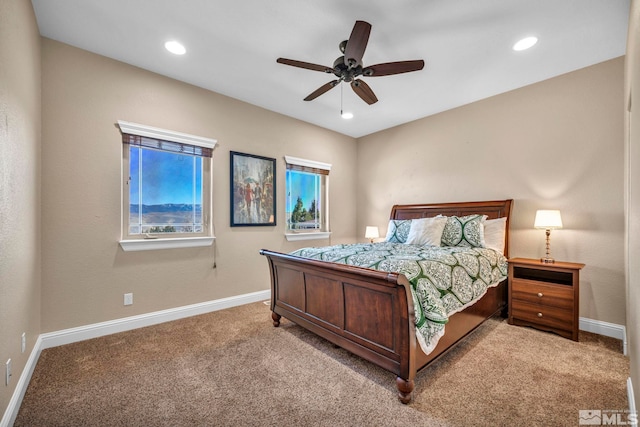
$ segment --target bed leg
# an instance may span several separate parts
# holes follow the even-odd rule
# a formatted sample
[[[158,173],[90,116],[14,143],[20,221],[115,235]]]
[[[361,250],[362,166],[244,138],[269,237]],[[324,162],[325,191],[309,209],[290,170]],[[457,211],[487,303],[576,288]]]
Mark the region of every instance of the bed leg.
[[[396,381],[398,392],[398,398],[403,404],[407,404],[411,401],[412,397],[412,392],[414,388],[414,381],[412,380],[407,381],[402,378],[398,377]]]
[[[280,325],[280,323],[281,315],[278,314],[274,312],[272,312],[271,317],[273,322],[273,326],[275,327],[279,327]]]
[[[500,315],[503,319],[505,319],[509,317],[508,314],[508,305],[505,304],[502,309]]]

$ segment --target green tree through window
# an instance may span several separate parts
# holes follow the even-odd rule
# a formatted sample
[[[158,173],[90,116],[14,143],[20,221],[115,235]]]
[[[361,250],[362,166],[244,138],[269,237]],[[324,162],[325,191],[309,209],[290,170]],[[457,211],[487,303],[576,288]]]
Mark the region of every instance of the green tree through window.
[[[328,176],[331,165],[312,161],[288,157],[284,156],[287,163],[286,180],[286,189],[287,193],[286,208],[287,229],[296,233],[307,232],[328,232]]]

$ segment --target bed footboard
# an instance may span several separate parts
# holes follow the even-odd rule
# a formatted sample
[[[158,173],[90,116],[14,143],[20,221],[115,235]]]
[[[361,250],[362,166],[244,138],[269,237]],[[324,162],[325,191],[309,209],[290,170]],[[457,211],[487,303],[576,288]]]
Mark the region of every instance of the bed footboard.
[[[410,284],[403,274],[387,273],[346,265],[315,261],[262,249],[261,254],[267,257],[271,276],[271,305],[273,326],[279,326],[281,315],[335,344],[397,375],[397,385],[400,400],[406,403],[410,401],[416,369],[416,344],[414,324],[414,311]]]

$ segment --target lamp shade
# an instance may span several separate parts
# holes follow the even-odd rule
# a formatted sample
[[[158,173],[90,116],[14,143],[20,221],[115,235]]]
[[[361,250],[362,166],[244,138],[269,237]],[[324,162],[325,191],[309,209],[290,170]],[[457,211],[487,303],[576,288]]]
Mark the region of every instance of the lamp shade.
[[[560,210],[537,210],[535,218],[534,227],[540,229],[559,229],[563,227],[561,217]]]
[[[377,226],[366,226],[365,234],[365,238],[372,239],[378,238],[379,236],[379,231]]]

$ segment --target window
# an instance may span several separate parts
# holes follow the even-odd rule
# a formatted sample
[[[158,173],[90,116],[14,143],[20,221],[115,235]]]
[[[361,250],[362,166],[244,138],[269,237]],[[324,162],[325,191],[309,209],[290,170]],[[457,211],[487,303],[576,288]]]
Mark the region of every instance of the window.
[[[300,240],[326,238],[330,236],[329,227],[329,209],[328,196],[330,164],[322,163],[293,157],[285,156],[286,168],[286,234],[287,240]]]
[[[121,246],[126,250],[156,249],[170,247],[210,245],[212,241],[211,212],[211,159],[215,140],[119,121],[123,139],[123,217]]]

